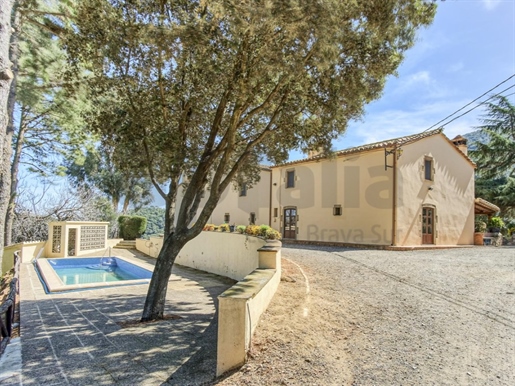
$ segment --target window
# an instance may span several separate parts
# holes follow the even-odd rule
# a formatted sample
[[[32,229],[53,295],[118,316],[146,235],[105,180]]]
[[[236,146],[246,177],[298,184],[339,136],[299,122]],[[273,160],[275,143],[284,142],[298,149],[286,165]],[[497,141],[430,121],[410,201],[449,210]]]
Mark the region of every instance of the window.
[[[239,195],[240,197],[245,196],[247,196],[247,187],[246,183],[243,183],[240,188],[240,192]]]
[[[250,220],[249,218],[250,225],[255,225],[256,221],[256,214],[253,212],[251,212],[250,215]]]
[[[341,205],[334,205],[333,210],[333,215],[336,216],[341,216],[342,214],[342,209]]]
[[[424,176],[425,180],[432,181],[433,179],[433,159],[427,158],[424,161]]]
[[[230,215],[229,213],[225,213],[224,218],[224,223],[229,223],[230,221]]]
[[[286,172],[286,188],[293,188],[295,185],[295,171],[293,170]]]
[[[274,217],[278,217],[278,208],[274,208]]]

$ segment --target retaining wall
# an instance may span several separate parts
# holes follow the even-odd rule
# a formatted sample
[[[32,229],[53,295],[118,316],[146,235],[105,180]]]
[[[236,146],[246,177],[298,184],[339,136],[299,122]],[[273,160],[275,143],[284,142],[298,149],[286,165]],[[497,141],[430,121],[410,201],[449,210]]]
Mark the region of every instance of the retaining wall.
[[[180,253],[175,262],[179,264],[239,280],[236,284],[219,296],[218,321],[217,376],[244,364],[251,344],[251,338],[262,314],[266,310],[280,283],[281,269],[281,241],[266,241],[258,238],[234,233],[214,232],[205,231],[187,244]],[[152,237],[148,240],[136,239],[136,248],[140,251],[153,257],[157,257],[164,241],[162,237]]]

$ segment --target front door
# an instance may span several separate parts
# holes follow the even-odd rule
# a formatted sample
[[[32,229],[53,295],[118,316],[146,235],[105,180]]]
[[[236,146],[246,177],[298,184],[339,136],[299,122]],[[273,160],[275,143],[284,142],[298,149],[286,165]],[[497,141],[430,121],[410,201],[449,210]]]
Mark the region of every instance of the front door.
[[[422,210],[422,244],[434,244],[434,208],[428,207],[424,207]]]
[[[284,208],[284,225],[283,238],[288,239],[296,239],[297,229],[296,222],[297,224],[297,211],[296,207],[291,208]]]

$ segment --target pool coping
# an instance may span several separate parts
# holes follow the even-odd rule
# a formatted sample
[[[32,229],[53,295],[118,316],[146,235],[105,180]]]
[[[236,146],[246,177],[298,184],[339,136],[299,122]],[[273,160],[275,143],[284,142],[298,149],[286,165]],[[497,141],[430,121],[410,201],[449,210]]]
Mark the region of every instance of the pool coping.
[[[37,267],[35,267],[41,277],[47,293],[51,293],[87,289],[99,289],[109,287],[134,285],[149,284],[151,279],[139,279],[100,283],[91,283],[79,284],[65,285],[59,277],[48,261],[48,259],[61,259],[63,258],[40,258],[36,260]],[[153,273],[154,265],[148,263],[130,259],[123,258],[118,256],[109,256],[121,260],[147,270]],[[80,257],[65,257],[69,259],[75,258],[80,259],[89,258],[82,256]],[[94,256],[89,257],[94,259]]]

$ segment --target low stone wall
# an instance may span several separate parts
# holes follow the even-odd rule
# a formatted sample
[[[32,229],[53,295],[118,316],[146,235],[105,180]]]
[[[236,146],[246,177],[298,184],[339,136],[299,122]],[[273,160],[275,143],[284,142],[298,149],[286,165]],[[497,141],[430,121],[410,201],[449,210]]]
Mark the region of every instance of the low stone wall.
[[[266,310],[280,283],[281,271],[281,241],[267,241],[254,237],[235,233],[213,232],[205,231],[187,244],[180,253],[175,262],[182,265],[232,278],[240,281],[217,298],[219,302],[218,316],[217,375],[220,375],[245,363],[247,353],[250,347],[252,334],[257,326],[261,315]],[[140,251],[153,257],[157,257],[164,241],[162,237],[152,237],[148,240],[136,239],[136,248]]]
[[[241,280],[259,266],[259,257],[258,250],[266,244],[265,240],[250,236],[234,233],[203,231],[194,239],[187,243],[178,256],[175,263],[200,270],[231,278],[235,280]],[[157,257],[162,247],[164,240],[162,237],[150,237],[150,240],[136,239],[136,249],[153,257]]]
[[[265,246],[259,249],[259,268],[252,272],[239,282],[219,296],[219,312],[217,358],[217,376],[245,364],[246,356],[251,344],[251,338],[262,314],[266,310],[280,283],[281,271],[281,243],[277,241],[270,241]]]
[[[40,254],[40,252],[43,257],[46,241],[35,241],[33,242],[25,242],[11,245],[4,248],[4,252],[2,262],[2,275],[6,272],[13,267],[14,255],[14,251],[20,251],[19,254],[21,261],[21,263],[25,263],[29,262]]]

